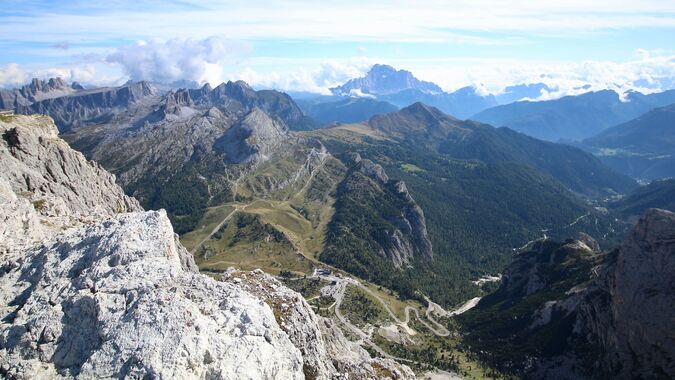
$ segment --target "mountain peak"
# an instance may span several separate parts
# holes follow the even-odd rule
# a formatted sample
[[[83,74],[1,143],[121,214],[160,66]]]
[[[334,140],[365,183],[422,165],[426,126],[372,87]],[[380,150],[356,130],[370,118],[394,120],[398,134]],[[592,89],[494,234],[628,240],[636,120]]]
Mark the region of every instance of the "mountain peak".
[[[79,88],[69,86],[62,78],[57,77],[55,78],[50,78],[46,80],[37,78],[33,78],[29,84],[23,86],[19,91],[22,96],[32,102],[37,101],[55,96],[58,96],[71,93]]]
[[[341,86],[330,89],[336,95],[352,95],[358,92],[365,94],[369,94],[384,95],[397,93],[404,90],[412,89],[420,91],[424,93],[433,94],[442,93],[443,91],[440,87],[433,83],[419,80],[410,72],[405,70],[397,70],[392,66],[381,64],[374,64],[364,77],[352,79]]]
[[[455,118],[451,116],[444,113],[437,108],[426,104],[421,102],[416,102],[411,105],[400,110],[400,113],[412,116],[419,117],[423,117],[426,119],[432,119],[449,118],[454,120]]]

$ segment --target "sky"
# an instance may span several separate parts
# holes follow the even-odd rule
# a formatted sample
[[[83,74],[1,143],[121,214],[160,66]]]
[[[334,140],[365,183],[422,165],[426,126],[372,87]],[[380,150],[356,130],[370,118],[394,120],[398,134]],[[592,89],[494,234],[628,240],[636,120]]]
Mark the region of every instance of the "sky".
[[[258,88],[328,93],[329,88],[364,74],[376,62],[411,71],[420,79],[433,81],[448,92],[470,84],[487,93],[499,93],[507,85],[543,82],[557,89],[541,97],[555,97],[576,92],[587,83],[594,89],[636,90],[649,93],[675,87],[675,0],[585,0],[509,1],[497,0],[417,1],[196,1],[190,0],[168,1],[44,1],[0,0],[0,87],[17,87],[34,77],[45,78],[55,76],[93,86],[122,84],[128,80],[150,80],[167,83],[186,80],[215,85],[228,80],[244,80]]]

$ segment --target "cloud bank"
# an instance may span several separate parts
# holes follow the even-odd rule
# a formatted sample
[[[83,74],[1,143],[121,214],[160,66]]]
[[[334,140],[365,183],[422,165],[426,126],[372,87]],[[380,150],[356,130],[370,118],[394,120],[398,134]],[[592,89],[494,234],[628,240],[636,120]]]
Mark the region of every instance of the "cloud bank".
[[[0,87],[17,87],[28,82],[33,77],[44,78],[59,76],[67,80],[93,85],[119,84],[129,80],[147,80],[165,83],[180,81],[191,81],[202,84],[207,82],[214,86],[226,80],[243,80],[257,88],[271,88],[287,91],[304,91],[330,95],[330,89],[356,77],[363,76],[374,63],[386,63],[398,68],[412,71],[418,78],[437,83],[447,92],[469,85],[476,87],[480,93],[500,93],[507,86],[517,84],[543,83],[553,90],[543,92],[536,100],[552,99],[592,91],[611,89],[621,93],[632,90],[648,93],[675,88],[675,54],[662,51],[637,50],[632,59],[623,62],[607,61],[592,61],[572,62],[477,58],[417,58],[387,59],[363,56],[340,59],[286,59],[250,56],[250,48],[219,37],[209,37],[204,39],[179,39],[143,41],[121,46],[102,54],[89,55],[65,67],[40,68],[31,70],[17,64],[0,65]]]
[[[154,40],[149,42],[139,41],[134,44],[121,47],[106,57],[106,62],[120,65],[124,73],[132,80],[147,80],[165,83],[184,80],[197,82],[201,84],[208,82],[215,83],[222,81],[225,61],[232,56],[236,49],[234,45],[219,37],[210,37],[202,40],[186,39],[173,39],[165,41]]]

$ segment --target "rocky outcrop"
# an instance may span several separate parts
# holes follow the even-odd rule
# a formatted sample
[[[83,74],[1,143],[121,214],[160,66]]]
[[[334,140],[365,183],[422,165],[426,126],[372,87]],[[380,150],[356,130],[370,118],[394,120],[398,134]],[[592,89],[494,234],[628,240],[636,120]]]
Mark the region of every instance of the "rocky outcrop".
[[[590,291],[587,300],[580,307],[580,317],[576,328],[581,332],[589,333],[594,343],[603,348],[604,360],[600,363],[605,372],[619,378],[672,378],[675,374],[675,334],[672,327],[675,320],[675,310],[672,305],[675,292],[675,214],[666,210],[650,209],[638,223],[626,241],[616,250],[611,252],[607,264],[599,270],[595,288]]]
[[[290,137],[285,126],[274,120],[259,108],[254,108],[244,119],[227,129],[223,135],[215,141],[214,146],[216,152],[225,155],[225,159],[231,163],[245,163],[265,161],[285,143]]]
[[[57,137],[58,132],[52,120],[44,116],[31,116],[13,115],[0,120],[0,160],[3,164],[3,169],[0,173],[0,196],[4,202],[0,212],[0,217],[3,221],[0,231],[0,251],[15,250],[27,244],[32,244],[70,227],[76,226],[83,222],[95,220],[122,212],[142,210],[137,201],[126,196],[115,183],[115,177],[104,170],[96,162],[87,161],[81,153],[73,151],[66,142]]]
[[[395,217],[390,217],[389,220],[396,228],[393,232],[387,233],[390,241],[383,250],[383,255],[390,258],[398,268],[411,261],[416,254],[425,259],[433,259],[432,245],[427,233],[426,223],[423,211],[412,197],[403,181],[390,181],[388,176],[381,166],[359,156],[358,159],[360,172],[392,188],[397,196],[404,201],[400,214]]]
[[[276,323],[273,312],[264,302],[234,285],[216,281],[194,272],[194,264],[187,251],[179,245],[164,211],[126,214],[86,226],[71,234],[58,237],[44,246],[28,252],[25,258],[10,264],[1,277],[3,316],[0,358],[1,370],[6,376],[15,378],[52,377],[142,377],[288,378],[302,377],[303,358],[300,352]]]
[[[359,345],[347,340],[338,326],[330,319],[316,315],[304,299],[297,293],[283,286],[279,281],[259,270],[251,272],[243,272],[231,269],[222,276],[224,281],[239,284],[247,291],[263,299],[272,309],[281,329],[288,334],[289,338],[300,351],[304,359],[303,372],[307,379],[348,378],[383,378],[383,373],[389,373],[391,378],[400,379],[414,378],[414,373],[407,367],[389,359],[373,358]]]
[[[378,194],[379,202],[386,202],[388,207],[397,207],[396,213],[387,212],[387,214],[381,216],[393,227],[375,232],[380,240],[376,242],[380,248],[378,252],[380,256],[389,260],[398,268],[410,263],[415,256],[428,260],[433,259],[433,252],[432,245],[427,233],[426,223],[423,211],[415,201],[409,192],[404,182],[391,180],[382,166],[368,159],[363,159],[358,153],[350,152],[345,155],[345,160],[352,165],[352,174],[347,178],[347,182],[353,181],[351,185],[343,187],[343,196],[350,196],[349,192],[359,192],[361,187],[368,186],[374,187],[372,192]],[[368,185],[356,185],[360,178],[353,173],[358,173],[373,181]]]

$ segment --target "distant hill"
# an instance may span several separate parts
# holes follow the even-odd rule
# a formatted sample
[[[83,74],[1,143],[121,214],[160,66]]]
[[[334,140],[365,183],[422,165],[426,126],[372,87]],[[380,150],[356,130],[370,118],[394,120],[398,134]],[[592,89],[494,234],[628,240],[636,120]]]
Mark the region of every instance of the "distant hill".
[[[501,93],[495,95],[496,102],[501,105],[508,104],[525,99],[536,99],[542,95],[542,91],[551,91],[552,89],[544,83],[533,83],[531,84],[519,84],[506,87]]]
[[[590,92],[576,96],[568,96],[555,100],[534,102],[530,101],[523,101],[495,107],[487,109],[472,116],[471,119],[487,123],[496,126],[505,126],[537,138],[551,141],[566,140],[581,140],[595,135],[608,128],[632,119],[654,108],[675,103],[675,90],[671,90],[660,93],[645,95],[637,92],[630,92],[623,101],[616,92],[609,90]]]
[[[583,141],[581,145],[600,157],[606,164],[618,171],[635,178],[646,179],[654,179],[670,177],[675,177],[675,103],[668,106],[654,109],[635,119],[608,129],[593,137]]]
[[[538,140],[506,128],[496,128],[471,121],[460,121],[445,114],[436,108],[427,106],[421,103],[417,103],[396,113],[375,116],[368,122],[373,127],[418,143],[429,146],[441,153],[457,158],[466,159],[477,159],[488,163],[511,162],[525,163],[554,177],[574,191],[591,196],[599,196],[603,194],[624,193],[636,187],[635,182],[624,176],[617,173],[603,165],[598,159],[578,148]]]
[[[320,97],[313,100],[296,100],[296,102],[301,108],[305,114],[320,123],[327,124],[335,122],[344,123],[352,123],[365,121],[377,114],[397,111],[398,107],[386,102],[364,97]]]
[[[675,212],[675,179],[670,179],[666,180],[659,180],[651,182],[650,184],[639,188],[635,191],[622,199],[611,204],[611,207],[627,216],[633,216],[642,215],[648,208],[659,208]]]

